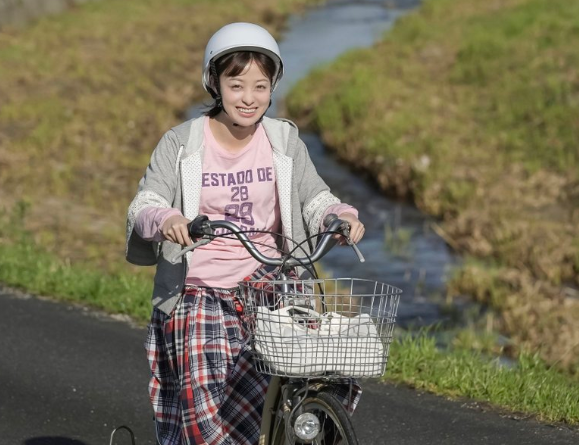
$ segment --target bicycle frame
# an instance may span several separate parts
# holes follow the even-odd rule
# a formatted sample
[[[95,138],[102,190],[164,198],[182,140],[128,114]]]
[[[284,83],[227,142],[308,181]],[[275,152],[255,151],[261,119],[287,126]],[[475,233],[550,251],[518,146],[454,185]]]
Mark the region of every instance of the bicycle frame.
[[[263,407],[261,428],[260,432],[259,445],[269,445],[270,441],[270,436],[272,425],[272,421],[275,417],[278,404],[278,400],[280,393],[281,382],[280,381],[281,378],[277,376],[272,376],[268,386],[265,402]]]

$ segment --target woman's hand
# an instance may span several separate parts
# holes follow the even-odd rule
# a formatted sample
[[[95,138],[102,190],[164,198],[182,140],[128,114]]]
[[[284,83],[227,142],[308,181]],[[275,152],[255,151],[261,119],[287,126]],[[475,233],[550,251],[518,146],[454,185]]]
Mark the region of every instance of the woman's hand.
[[[348,212],[344,212],[338,216],[338,218],[349,223],[350,227],[350,240],[356,245],[362,238],[365,232],[365,227],[358,219],[354,214]],[[345,238],[341,237],[340,244],[346,244]]]
[[[192,244],[192,241],[188,233],[187,224],[191,222],[190,220],[181,215],[175,215],[168,218],[163,224],[161,228],[161,232],[166,239],[175,243],[179,244],[183,246],[188,246]]]

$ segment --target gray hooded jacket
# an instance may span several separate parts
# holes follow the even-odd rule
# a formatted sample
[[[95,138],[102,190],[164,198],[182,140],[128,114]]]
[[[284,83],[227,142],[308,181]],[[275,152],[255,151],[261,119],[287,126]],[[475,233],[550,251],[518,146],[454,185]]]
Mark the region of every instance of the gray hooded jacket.
[[[126,257],[129,262],[138,265],[157,265],[152,300],[153,305],[169,315],[172,311],[181,295],[187,273],[188,255],[174,262],[169,261],[182,249],[180,245],[167,241],[160,243],[145,240],[138,235],[134,229],[136,217],[143,208],[151,206],[179,209],[187,219],[193,219],[198,216],[202,185],[203,145],[203,117],[185,122],[171,129],[163,136],[152,155],[150,163],[139,184],[138,191],[128,210]],[[283,233],[297,244],[305,240],[308,234],[313,235],[318,233],[323,213],[331,205],[340,203],[339,199],[331,194],[328,187],[318,175],[295,125],[289,121],[264,117],[262,123],[272,147]],[[309,254],[309,247],[306,242],[303,246]],[[289,241],[288,250],[296,245]]]

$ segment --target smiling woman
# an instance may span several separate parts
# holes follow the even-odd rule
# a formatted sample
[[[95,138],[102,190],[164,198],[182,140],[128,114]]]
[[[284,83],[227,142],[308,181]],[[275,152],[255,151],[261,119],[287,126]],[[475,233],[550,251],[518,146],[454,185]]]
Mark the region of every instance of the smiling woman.
[[[225,111],[232,112],[234,107],[241,113],[242,117],[252,118],[259,111],[264,112],[267,107],[269,101],[271,89],[271,76],[264,74],[263,68],[252,60],[244,65],[245,69],[238,75],[229,75],[223,72],[220,76],[221,91],[223,95],[223,107]],[[239,53],[239,55],[243,55],[247,54],[248,58],[253,53]]]
[[[183,246],[193,246],[187,225],[198,215],[234,223],[254,241],[263,255],[275,259],[299,246],[308,255],[307,235],[316,236],[326,216],[332,212],[350,224],[351,241],[357,243],[364,235],[364,227],[357,218],[357,210],[339,201],[317,173],[294,124],[264,116],[271,103],[271,95],[283,73],[283,63],[277,43],[265,28],[249,23],[233,23],[218,30],[207,44],[202,80],[215,102],[206,115],[177,126],[166,133],[152,155],[149,166],[129,210],[127,237],[127,260],[138,265],[157,264],[151,321],[146,344],[151,368],[150,395],[155,412],[159,444],[174,445],[186,438],[188,443],[218,445],[229,442],[244,445],[256,445],[259,440],[261,415],[269,378],[255,367],[246,344],[248,340],[237,305],[240,297],[239,282],[251,279],[273,279],[277,272],[266,268],[248,252],[237,239],[223,236],[196,248],[193,256],[178,256]]]
[[[210,93],[215,102],[206,115],[210,117],[209,125],[218,143],[229,152],[236,153],[245,147],[254,134],[255,124],[260,122],[271,103],[271,95],[283,74],[283,63],[277,43],[265,29],[246,23],[234,23],[223,28],[212,37],[208,43],[205,54],[203,75],[202,79],[204,88]]]

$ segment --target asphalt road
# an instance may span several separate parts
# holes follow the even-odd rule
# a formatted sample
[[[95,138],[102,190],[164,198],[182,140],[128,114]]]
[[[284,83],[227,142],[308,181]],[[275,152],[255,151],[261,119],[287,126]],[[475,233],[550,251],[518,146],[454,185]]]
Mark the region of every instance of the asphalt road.
[[[113,318],[77,307],[0,290],[1,312],[0,359],[0,445],[93,445],[108,444],[112,428],[122,425],[129,425],[135,433],[137,445],[154,445],[154,429],[147,394],[148,371],[143,345],[145,330]],[[370,381],[364,383],[364,395],[353,419],[362,444],[433,445],[491,444],[496,445],[579,445],[579,430],[541,424],[512,415],[504,415],[471,402],[457,402],[404,388]],[[118,434],[117,445],[131,444],[128,433]]]

